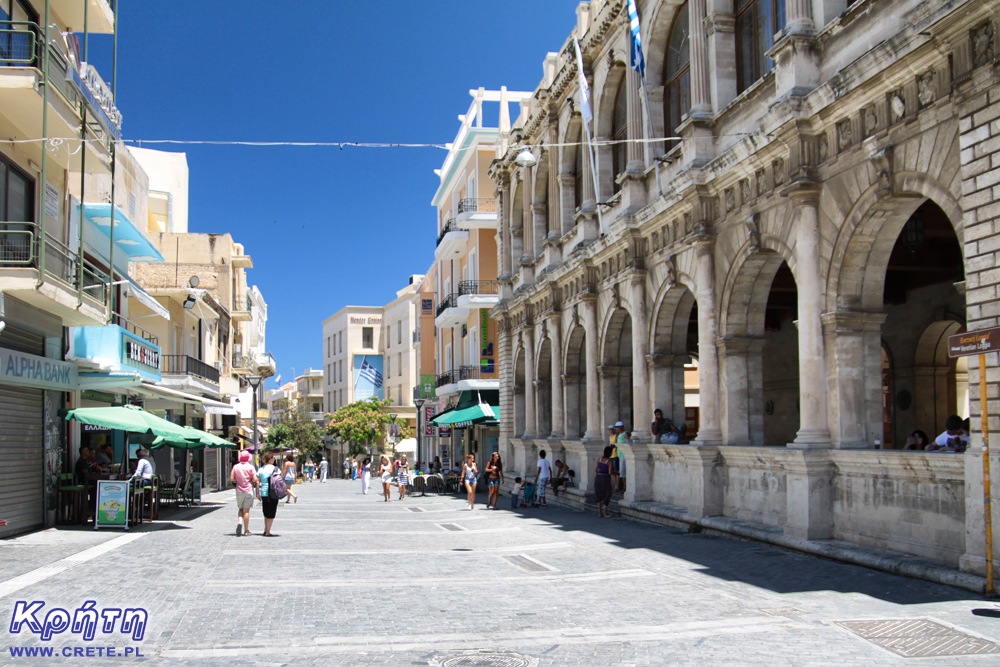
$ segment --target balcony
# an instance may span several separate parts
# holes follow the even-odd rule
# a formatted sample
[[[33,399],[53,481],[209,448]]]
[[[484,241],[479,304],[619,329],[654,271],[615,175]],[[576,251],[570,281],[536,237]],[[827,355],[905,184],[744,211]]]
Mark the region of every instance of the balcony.
[[[460,281],[457,302],[458,308],[474,309],[491,308],[499,304],[499,280],[479,280],[475,281]]]
[[[469,232],[465,229],[460,229],[454,219],[449,219],[445,223],[438,237],[435,258],[439,260],[448,259],[457,259],[463,256],[468,251]]]
[[[232,356],[232,370],[236,373],[243,375],[247,375],[252,374],[254,370],[250,356],[239,353],[234,353]]]
[[[51,11],[58,16],[57,24],[71,26],[76,30],[82,33],[84,29],[84,15],[87,19],[87,31],[94,33],[114,33],[114,12],[113,1],[105,0],[51,0]]]
[[[453,370],[444,373],[437,376],[435,384],[436,386],[435,395],[439,397],[451,395],[457,393],[457,384],[459,376],[458,371]]]
[[[483,390],[490,390],[499,389],[499,377],[494,362],[487,365],[469,365],[459,367],[456,385],[456,391]]]
[[[456,223],[465,229],[496,229],[498,219],[498,207],[496,198],[466,198],[460,200],[456,219]]]
[[[118,313],[112,312],[110,323],[118,326],[152,344],[158,346],[158,337],[149,332],[140,326],[129,320]]]
[[[97,372],[90,373],[81,387],[89,389],[114,388],[138,384],[139,379],[157,382],[161,381],[161,350],[156,337],[138,325],[117,313],[112,313],[111,323],[101,326],[87,326],[71,327],[67,329],[68,339],[67,360],[78,362],[82,370],[87,369]]]
[[[470,310],[459,306],[459,295],[455,294],[450,294],[438,305],[435,323],[438,327],[447,328],[457,327],[467,323],[470,314]]]
[[[215,388],[217,392],[220,374],[218,369],[202,361],[186,355],[162,355],[162,376],[187,376],[216,384]]]
[[[66,326],[100,326],[106,324],[109,279],[107,274],[86,261],[81,261],[78,253],[46,232],[43,238],[41,229],[34,222],[0,222],[0,274],[3,278],[3,291],[40,309],[60,317]]]
[[[271,353],[264,353],[262,354],[257,354],[255,359],[256,363],[256,368],[257,374],[264,378],[273,376],[276,372],[276,361]]]

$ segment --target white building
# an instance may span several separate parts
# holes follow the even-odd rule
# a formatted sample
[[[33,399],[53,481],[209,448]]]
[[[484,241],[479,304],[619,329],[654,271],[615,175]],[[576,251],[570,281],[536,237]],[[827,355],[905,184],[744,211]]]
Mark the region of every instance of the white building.
[[[189,171],[185,153],[159,151],[130,146],[130,151],[149,177],[149,214],[148,221],[149,231],[184,233],[188,232]]]

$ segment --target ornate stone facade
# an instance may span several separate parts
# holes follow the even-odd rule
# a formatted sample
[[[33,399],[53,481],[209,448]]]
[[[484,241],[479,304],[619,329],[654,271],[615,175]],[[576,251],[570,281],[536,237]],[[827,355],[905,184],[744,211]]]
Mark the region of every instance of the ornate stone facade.
[[[949,455],[898,451],[915,428],[936,436],[950,412],[979,419],[977,363],[948,362],[939,342],[950,333],[998,324],[999,172],[991,161],[1000,150],[1000,79],[993,69],[993,25],[988,2],[787,0],[785,24],[768,49],[774,68],[746,82],[747,46],[735,39],[743,15],[729,13],[733,3],[639,1],[647,70],[644,83],[628,66],[629,34],[624,1],[581,3],[576,27],[549,75],[526,103],[492,166],[501,203],[501,302],[497,307],[501,369],[502,446],[512,470],[532,472],[539,448],[570,463],[586,493],[605,440],[603,427],[620,419],[635,427],[625,451],[627,478],[623,507],[673,505],[692,517],[720,515],[778,526],[791,538],[843,539],[939,559],[973,572],[983,572],[981,467],[977,434],[962,467]],[[593,98],[594,171],[582,130],[573,39],[579,40]],[[648,430],[654,407],[688,426],[693,437],[687,445],[654,444]],[[669,47],[686,10],[689,57],[678,74]],[[537,165],[521,168],[513,159],[526,146],[538,156]],[[686,103],[672,141],[670,105]],[[689,78],[688,98],[675,98],[677,76]],[[695,389],[684,376],[697,366]],[[1000,377],[989,377],[993,397]]]

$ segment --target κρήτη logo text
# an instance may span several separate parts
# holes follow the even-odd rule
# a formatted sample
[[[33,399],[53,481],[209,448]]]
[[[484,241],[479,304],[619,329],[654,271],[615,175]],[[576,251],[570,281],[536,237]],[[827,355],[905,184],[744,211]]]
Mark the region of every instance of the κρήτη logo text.
[[[132,641],[142,641],[147,626],[148,614],[146,610],[141,608],[105,608],[100,610],[96,609],[96,601],[89,600],[71,612],[59,607],[52,607],[42,615],[45,605],[44,601],[16,601],[9,629],[10,634],[19,634],[25,629],[32,633],[37,634],[42,641],[49,641],[56,635],[68,632],[79,636],[85,641],[93,641],[99,629],[105,635],[116,633],[131,636]]]

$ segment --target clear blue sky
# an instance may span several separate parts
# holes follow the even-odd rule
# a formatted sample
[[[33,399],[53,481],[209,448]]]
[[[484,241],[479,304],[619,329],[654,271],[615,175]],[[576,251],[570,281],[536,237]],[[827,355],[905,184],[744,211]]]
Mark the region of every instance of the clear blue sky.
[[[559,50],[575,23],[575,0],[434,1],[368,0],[301,0],[289,3],[236,0],[183,0],[160,2],[119,0],[119,57],[117,105],[124,115],[125,139],[329,141],[443,143],[452,141],[470,101],[469,88],[532,90],[540,82],[545,52]],[[439,182],[433,173],[447,154],[434,148],[366,148],[163,146],[148,144],[149,148],[187,152],[190,174],[189,232],[231,233],[254,258],[248,281],[259,286],[269,305],[268,345],[286,382],[307,367],[322,368],[322,321],[346,304],[381,305],[390,301],[412,273],[423,273],[432,261],[436,237],[435,214],[430,202]],[[111,78],[110,40],[91,38],[91,59],[108,82]]]

